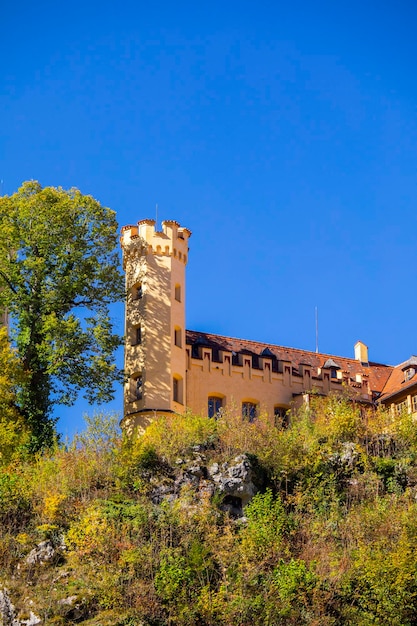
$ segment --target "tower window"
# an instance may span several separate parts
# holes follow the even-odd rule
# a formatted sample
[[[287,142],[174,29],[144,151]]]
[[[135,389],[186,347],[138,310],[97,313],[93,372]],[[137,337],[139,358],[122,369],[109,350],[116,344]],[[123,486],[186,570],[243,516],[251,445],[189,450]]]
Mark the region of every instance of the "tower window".
[[[183,403],[183,382],[182,378],[178,376],[174,376],[173,381],[173,398],[174,402],[177,402],[181,404]]]
[[[132,392],[133,400],[142,400],[143,398],[143,377],[142,375],[138,375],[134,377],[133,377],[132,381],[133,383],[132,388]]]
[[[137,345],[142,343],[142,330],[140,325],[134,328],[134,340],[133,345]]]
[[[175,284],[175,300],[179,302],[181,302],[181,287],[178,283],[176,286]]]
[[[209,398],[208,396],[208,416],[209,418],[218,417],[221,413],[222,408],[223,406],[223,402],[222,398],[214,396],[210,396]]]
[[[247,421],[252,422],[257,418],[258,412],[258,406],[256,403],[252,402],[243,402],[242,405],[242,418]]]
[[[138,283],[133,287],[132,294],[134,300],[138,300],[142,299],[143,295],[143,288],[142,283]]]
[[[182,335],[181,330],[178,326],[174,331],[174,344],[179,347],[182,347]]]

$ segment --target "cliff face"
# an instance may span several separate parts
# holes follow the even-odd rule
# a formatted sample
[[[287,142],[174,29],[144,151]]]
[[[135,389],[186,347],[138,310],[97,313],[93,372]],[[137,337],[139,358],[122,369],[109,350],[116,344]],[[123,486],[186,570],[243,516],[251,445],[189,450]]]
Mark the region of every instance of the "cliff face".
[[[261,416],[255,423],[242,422],[241,416],[225,415],[216,421],[194,416],[162,416],[140,437],[121,440],[112,420],[101,416],[90,420],[86,432],[65,448],[56,448],[50,454],[0,467],[0,613],[2,626],[34,626],[38,624],[84,624],[88,626],[260,624],[412,624],[417,610],[417,426],[406,414],[394,422],[384,412],[364,414],[348,402],[332,398],[317,402],[308,412],[292,416],[287,429],[277,427]]]

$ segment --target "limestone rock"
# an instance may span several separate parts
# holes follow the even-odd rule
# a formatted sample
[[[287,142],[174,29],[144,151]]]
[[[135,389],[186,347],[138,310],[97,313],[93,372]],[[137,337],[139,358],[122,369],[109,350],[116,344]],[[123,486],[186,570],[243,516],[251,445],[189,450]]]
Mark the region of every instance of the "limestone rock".
[[[53,542],[49,539],[41,542],[32,550],[26,558],[26,564],[31,565],[45,564],[57,558],[66,548],[63,537],[60,537],[58,541]]]
[[[254,482],[254,472],[250,461],[247,455],[243,454],[236,457],[229,463],[223,463],[220,468],[219,463],[215,463],[208,468],[208,472],[215,484],[218,490],[228,496],[240,499],[242,507],[246,505],[258,490]]]
[[[15,609],[9,597],[7,589],[2,589],[4,590],[0,590],[0,626],[18,626],[18,622],[15,618]]]
[[[55,548],[50,540],[46,540],[39,543],[29,554],[26,558],[26,563],[29,565],[33,565],[42,564],[46,562],[51,561],[54,557],[56,553],[56,549]]]
[[[15,608],[11,602],[7,589],[0,590],[0,626],[36,626],[43,621],[30,610],[29,618],[20,620],[16,618]]]
[[[195,491],[197,499],[212,497],[217,491],[224,496],[221,508],[236,518],[243,516],[243,508],[258,491],[255,481],[255,471],[248,456],[244,454],[237,456],[231,461],[220,465],[216,462],[207,468],[205,457],[199,450],[195,450],[192,458],[175,460],[176,469],[170,477],[166,476],[163,481],[159,481],[151,488],[151,499],[154,504],[160,504],[163,500],[171,502],[176,499],[184,488],[191,488]]]

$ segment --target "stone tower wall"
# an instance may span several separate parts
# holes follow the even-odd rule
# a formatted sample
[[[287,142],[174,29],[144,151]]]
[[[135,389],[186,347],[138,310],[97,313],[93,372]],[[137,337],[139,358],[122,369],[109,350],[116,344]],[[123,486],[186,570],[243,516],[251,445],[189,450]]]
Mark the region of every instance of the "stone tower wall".
[[[127,377],[124,396],[124,426],[127,430],[136,426],[144,428],[158,412],[183,412],[185,408],[186,387],[185,324],[185,269],[188,258],[188,239],[191,233],[174,221],[163,221],[161,232],[155,231],[155,220],[143,220],[134,226],[127,226],[122,229],[121,243],[123,252],[123,263],[126,275],[126,322],[125,369]]]

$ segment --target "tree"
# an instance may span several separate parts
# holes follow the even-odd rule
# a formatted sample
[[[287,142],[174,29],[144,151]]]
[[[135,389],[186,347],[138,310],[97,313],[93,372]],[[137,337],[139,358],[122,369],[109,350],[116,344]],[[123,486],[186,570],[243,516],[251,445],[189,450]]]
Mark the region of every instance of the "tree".
[[[0,198],[0,312],[8,310],[11,322],[11,336],[22,364],[23,378],[17,396],[20,410],[32,433],[32,447],[36,449],[52,443],[55,431],[52,409],[55,403],[72,404],[82,388],[88,401],[106,401],[112,398],[114,382],[122,380],[122,373],[115,365],[113,356],[122,339],[113,332],[109,311],[109,304],[122,299],[124,290],[117,249],[117,225],[115,213],[90,196],[83,195],[75,188],[68,190],[51,187],[42,188],[38,182],[32,181],[23,184],[16,194]]]
[[[17,399],[16,395],[18,386],[22,375],[20,364],[16,354],[11,347],[7,335],[7,331],[5,327],[0,327],[0,468],[18,457],[23,448],[28,441],[28,432],[17,405]]]

